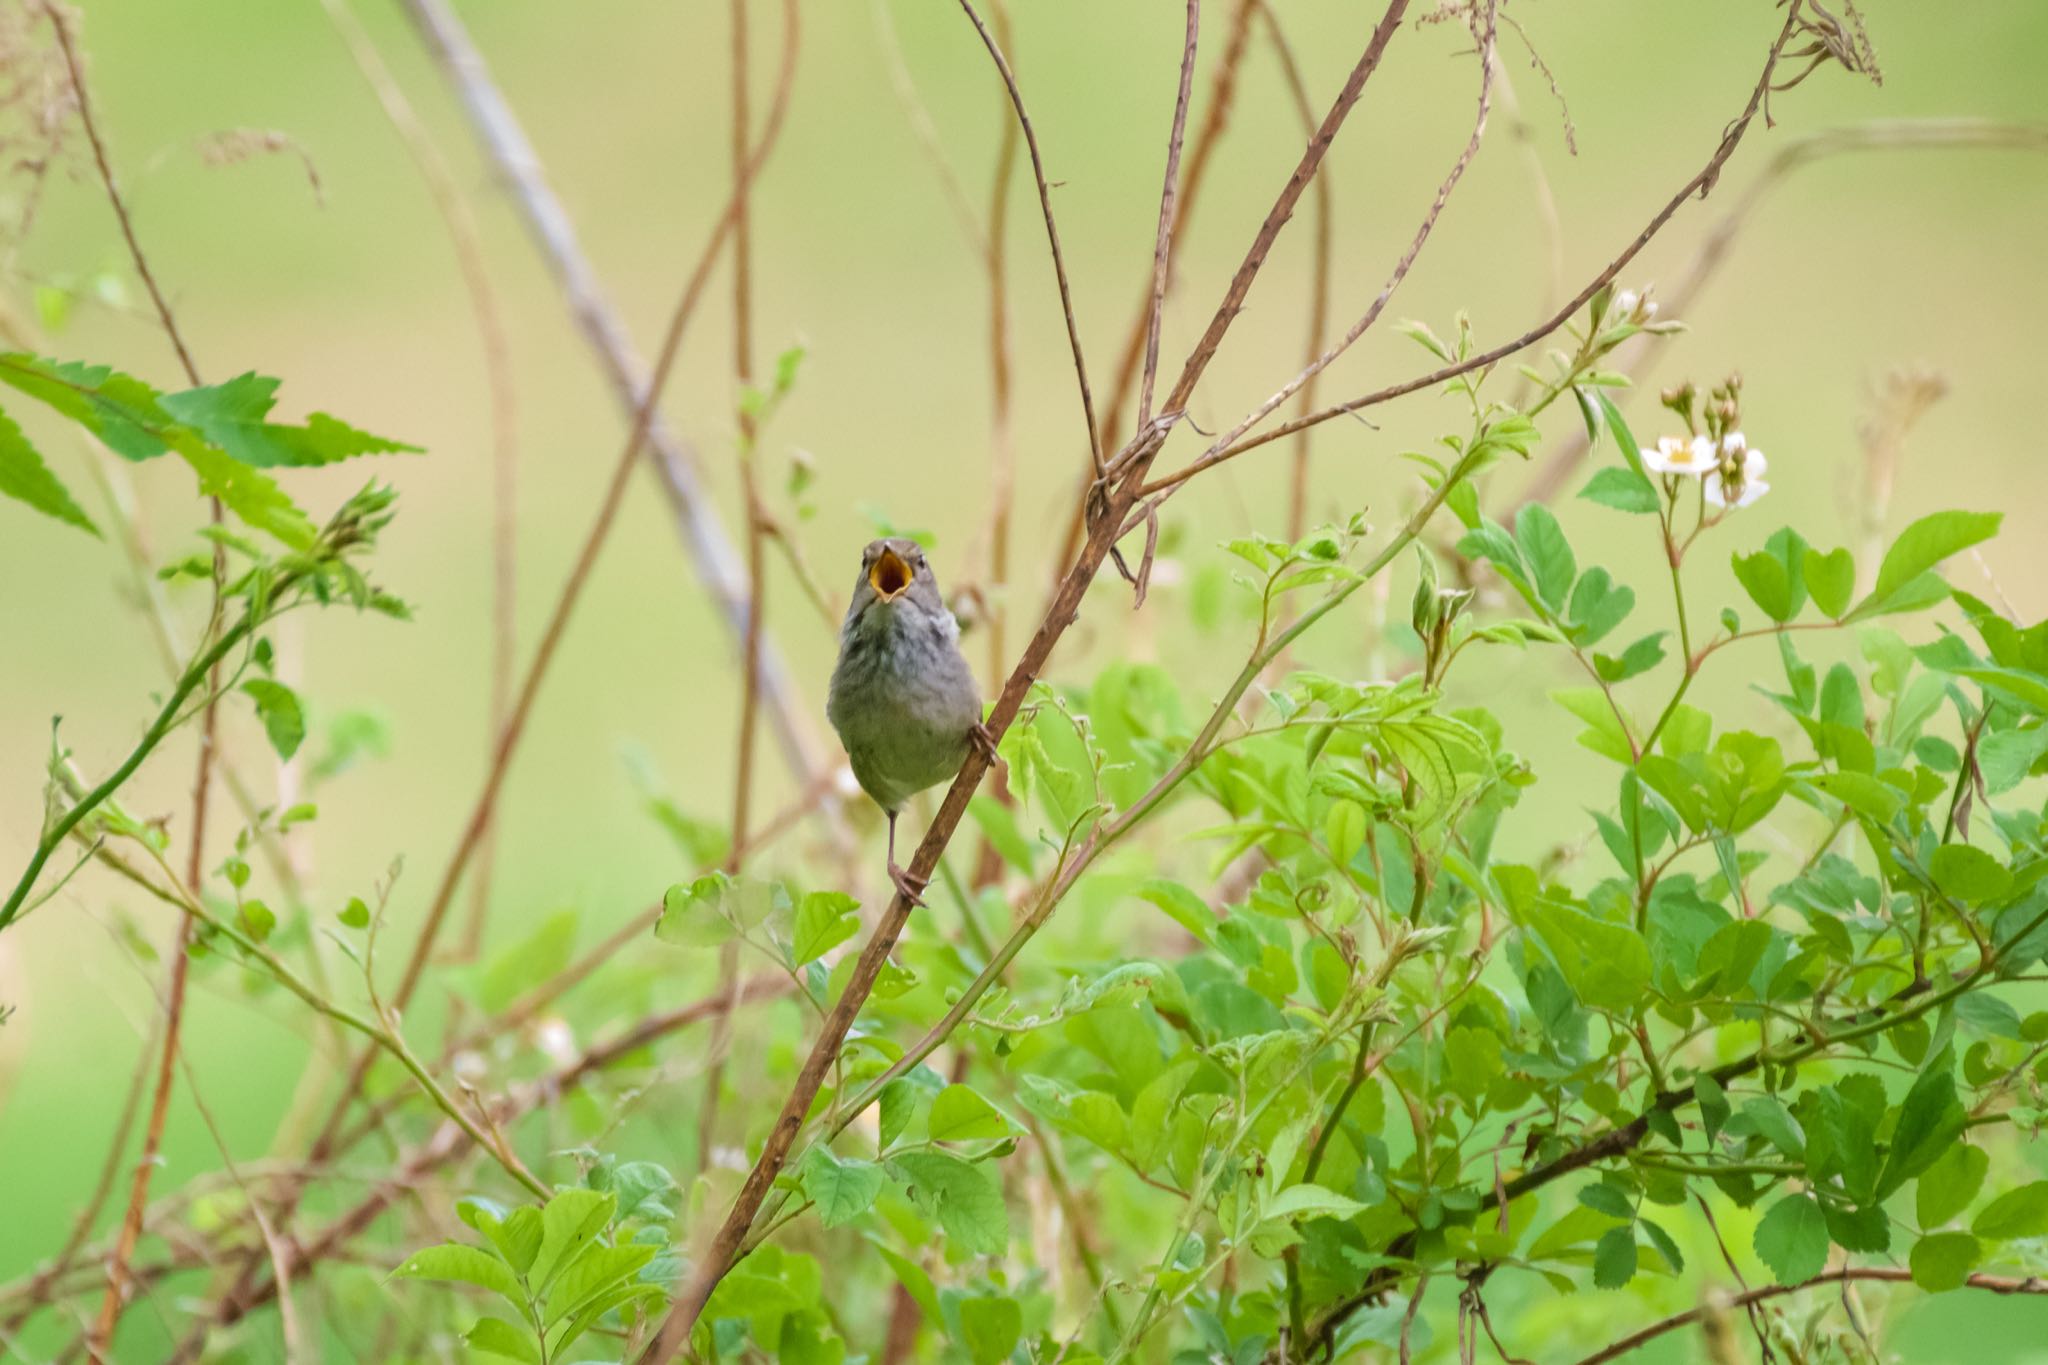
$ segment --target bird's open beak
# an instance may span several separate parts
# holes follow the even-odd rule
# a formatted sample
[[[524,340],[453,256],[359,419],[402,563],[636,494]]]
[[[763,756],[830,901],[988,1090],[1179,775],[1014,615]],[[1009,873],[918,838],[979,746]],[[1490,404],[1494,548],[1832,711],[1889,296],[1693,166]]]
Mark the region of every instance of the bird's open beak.
[[[892,550],[885,549],[870,568],[869,583],[884,602],[893,601],[908,590],[913,580],[913,572],[909,564]]]

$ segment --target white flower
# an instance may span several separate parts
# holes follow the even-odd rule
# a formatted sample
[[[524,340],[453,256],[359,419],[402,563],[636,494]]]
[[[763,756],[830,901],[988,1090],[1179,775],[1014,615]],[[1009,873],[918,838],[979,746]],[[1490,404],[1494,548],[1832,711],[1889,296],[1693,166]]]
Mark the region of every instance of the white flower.
[[[1615,315],[1625,320],[1632,320],[1642,300],[1635,290],[1622,290],[1614,298],[1613,311]]]
[[[1646,298],[1642,303],[1638,316],[1640,321],[1646,323],[1656,316],[1659,306],[1657,302]]]
[[[1642,451],[1643,462],[1647,468],[1659,473],[1698,477],[1715,468],[1720,462],[1719,452],[1711,438],[1705,436],[1685,437],[1661,437],[1655,448]]]
[[[1707,504],[1722,509],[1747,507],[1769,491],[1769,484],[1760,478],[1743,478],[1738,493],[1733,503],[1728,502],[1720,471],[1716,470],[1706,475],[1703,486],[1703,495]]]
[[[1720,444],[1718,467],[1706,475],[1703,492],[1706,502],[1717,508],[1746,507],[1770,490],[1764,478],[1768,462],[1760,450],[1748,447],[1743,432],[1731,431],[1724,435]],[[1735,494],[1732,503],[1729,496],[1731,486]]]

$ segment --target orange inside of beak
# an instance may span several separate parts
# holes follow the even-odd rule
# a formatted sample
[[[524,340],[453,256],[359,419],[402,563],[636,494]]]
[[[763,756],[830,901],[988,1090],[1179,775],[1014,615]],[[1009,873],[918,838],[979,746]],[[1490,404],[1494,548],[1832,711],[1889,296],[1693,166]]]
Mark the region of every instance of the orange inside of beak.
[[[911,568],[906,561],[891,550],[884,550],[870,569],[869,580],[872,587],[886,601],[893,600],[907,590],[911,584],[913,576]]]

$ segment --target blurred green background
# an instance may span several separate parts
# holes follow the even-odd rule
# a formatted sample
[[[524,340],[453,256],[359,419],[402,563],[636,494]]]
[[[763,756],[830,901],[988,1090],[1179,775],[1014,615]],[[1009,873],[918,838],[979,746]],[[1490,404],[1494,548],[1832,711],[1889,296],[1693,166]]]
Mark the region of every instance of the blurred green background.
[[[318,723],[363,708],[383,718],[390,751],[331,784],[310,847],[311,883],[336,907],[403,859],[392,920],[413,924],[483,772],[490,608],[488,414],[482,357],[448,235],[416,170],[316,0],[93,0],[80,23],[97,107],[143,240],[208,380],[256,369],[283,377],[286,416],[321,408],[430,452],[289,475],[288,486],[317,514],[374,473],[404,490],[377,577],[418,607],[414,625],[325,613],[284,636]],[[1881,375],[1906,363],[1939,370],[1951,391],[1913,435],[1892,506],[1894,526],[1936,506],[2006,509],[2009,529],[1982,561],[2023,618],[2047,611],[2038,410],[2048,299],[2048,157],[2037,151],[1859,152],[1801,170],[1754,214],[1657,377],[1746,375],[1748,436],[1771,456],[1771,498],[1724,533],[1701,576],[1722,585],[1721,556],[1795,518],[1814,541],[1857,544],[1857,424]],[[942,582],[980,580],[988,489],[986,302],[980,270],[896,96],[868,0],[803,4],[803,47],[787,132],[755,196],[757,365],[800,340],[809,360],[761,448],[774,495],[795,449],[816,462],[803,543],[833,599],[876,519],[933,531]],[[738,685],[733,650],[642,473],[541,699],[506,795],[492,921],[502,939],[565,907],[583,912],[586,943],[640,909],[684,869],[627,775],[622,749],[644,749],[691,814],[726,819]],[[492,1],[461,6],[640,345],[648,351],[727,193],[726,6],[704,0]],[[1748,94],[1780,17],[1765,1],[1535,0],[1514,7],[1568,100],[1578,155],[1568,154],[1559,108],[1514,37],[1503,54],[1555,202],[1569,288],[1604,263],[1703,161]],[[161,942],[167,917],[92,872],[0,943],[0,1154],[0,1280],[26,1272],[61,1239],[98,1166],[153,989],[110,929],[127,916]],[[1183,12],[1170,1],[1017,0],[1015,60],[1045,153],[1099,394],[1146,274]],[[0,860],[14,873],[34,841],[52,715],[86,773],[106,772],[137,736],[163,678],[114,548],[10,505],[0,515]],[[519,397],[519,623],[530,650],[621,443],[625,422],[434,68],[393,4],[356,7],[439,140],[483,227],[488,272],[506,310]],[[1951,6],[1868,0],[1883,87],[1830,68],[1774,101],[1707,205],[1690,204],[1622,281],[1676,280],[1717,218],[1788,138],[1876,118],[2048,119],[2048,8],[2022,0]],[[1329,161],[1336,204],[1333,317],[1343,326],[1374,295],[1468,131],[1476,81],[1458,28],[1405,30]],[[1325,377],[1332,400],[1418,372],[1426,358],[1388,324],[1469,312],[1482,343],[1519,333],[1548,303],[1550,245],[1506,109],[1385,322]],[[56,356],[113,362],[171,388],[182,382],[126,261],[81,139],[72,138],[0,283],[21,312],[53,286],[81,291],[49,345]],[[1089,659],[1132,650],[1174,663],[1193,688],[1236,669],[1243,631],[1194,629],[1186,603],[1228,535],[1284,526],[1284,446],[1239,461],[1172,504],[1173,573],[1136,619],[1120,586],[1099,587],[1053,671],[1082,677]],[[1069,361],[1035,207],[1023,178],[1011,198],[1019,477],[1011,606],[1031,614],[1081,459]],[[1207,193],[1179,246],[1163,351],[1176,359],[1197,333],[1301,142],[1272,51],[1256,41]],[[193,998],[188,1045],[227,1139],[239,1155],[261,1153],[306,1056],[303,1024],[284,1008],[207,985]],[[1004,106],[971,27],[943,0],[889,0],[906,60],[972,198],[981,203]],[[1299,368],[1309,256],[1305,214],[1282,242],[1190,411],[1203,430],[1223,427]],[[1425,393],[1318,433],[1313,516],[1397,516],[1410,486],[1396,457],[1461,424],[1456,410]],[[696,318],[662,411],[696,448],[727,525],[737,525],[728,287],[717,283]],[[1891,1343],[1924,1362],[2048,1358],[2041,1307],[1980,1296],[1921,1307]],[[1563,675],[1533,657],[1468,676],[1526,754],[1589,773],[1541,697]],[[1283,0],[1280,9],[1318,102],[1337,88],[1377,10],[1334,0]],[[777,565],[770,616],[819,726],[834,635]],[[134,470],[155,554],[184,554],[203,510],[168,463]],[[190,736],[148,765],[128,805],[184,828]],[[319,194],[293,153],[209,165],[201,143],[234,128],[282,131],[312,160]],[[1609,515],[1564,499],[1568,527],[1639,578],[1654,562]],[[179,1096],[158,1189],[218,1161],[197,1113]],[[1584,832],[1568,774],[1522,827],[1531,844]],[[1369,668],[1366,619],[1330,626],[1312,659],[1333,672]],[[1764,717],[1742,672],[1775,673],[1767,650],[1724,666],[1708,696]],[[756,97],[770,85],[780,6],[756,3]],[[260,730],[238,710],[225,739],[249,772],[270,772]],[[76,444],[43,426],[44,446],[74,489],[91,488]],[[1211,0],[1197,108],[1232,6]],[[793,788],[765,740],[762,814]],[[19,221],[30,180],[0,180],[0,224]],[[1508,470],[1488,495],[1501,508],[1523,474]],[[1164,463],[1200,449],[1183,430]]]

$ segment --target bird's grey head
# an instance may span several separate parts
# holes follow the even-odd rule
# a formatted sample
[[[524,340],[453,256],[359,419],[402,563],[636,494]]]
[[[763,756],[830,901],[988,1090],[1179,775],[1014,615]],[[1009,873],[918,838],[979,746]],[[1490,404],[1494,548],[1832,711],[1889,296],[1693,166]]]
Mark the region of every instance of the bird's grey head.
[[[847,619],[850,624],[875,607],[892,612],[905,604],[926,615],[944,614],[946,610],[935,576],[921,548],[910,538],[894,537],[873,540],[864,549]]]

